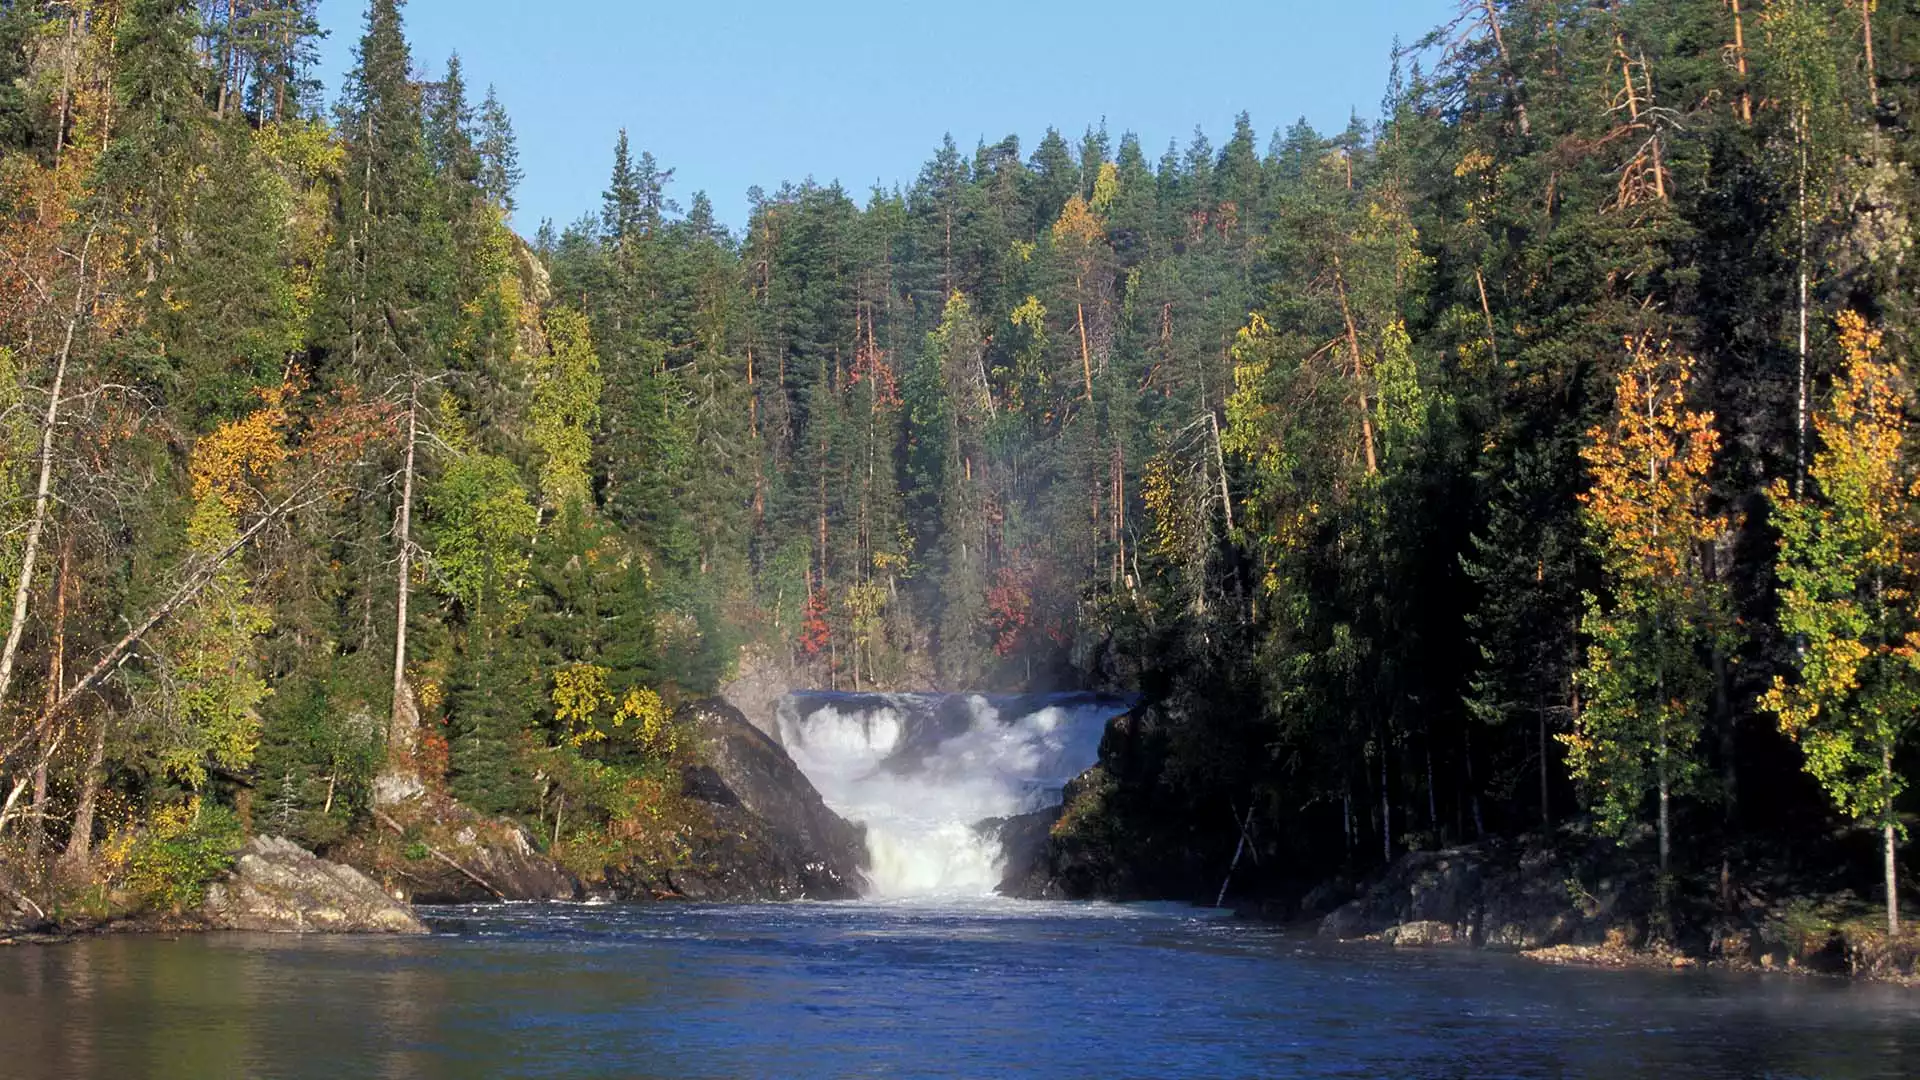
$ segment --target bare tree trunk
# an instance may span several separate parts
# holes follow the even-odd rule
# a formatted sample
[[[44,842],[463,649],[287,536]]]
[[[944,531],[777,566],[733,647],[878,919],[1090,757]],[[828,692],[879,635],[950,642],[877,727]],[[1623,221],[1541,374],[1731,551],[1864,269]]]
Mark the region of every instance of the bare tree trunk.
[[[63,691],[47,709],[35,727],[0,752],[0,766],[11,760],[23,747],[43,737],[55,721],[68,710],[81,695],[89,692],[120,666],[135,645],[178,610],[195,599],[225,563],[251,543],[267,526],[307,502],[304,490],[275,506],[226,547],[191,571],[170,596],[109,648],[75,684]],[[83,864],[90,853],[93,823],[102,773],[110,712],[102,711],[82,777],[82,785],[63,862],[70,865]]]
[[[110,714],[103,709],[98,719],[84,770],[69,839],[61,861],[72,868],[83,865],[90,856],[98,794],[103,780],[103,766]]]
[[[1390,864],[1393,859],[1390,797],[1387,752],[1384,738],[1381,744],[1380,794],[1381,830],[1384,862]]]
[[[416,377],[410,387],[407,420],[407,436],[401,498],[396,529],[399,552],[397,577],[395,646],[388,751],[389,768],[406,759],[413,749],[417,732],[418,713],[406,675],[409,609],[412,563],[411,520],[415,478],[418,429],[419,387]]]
[[[78,41],[81,15],[77,13],[68,18],[66,39],[61,51],[62,78],[58,101],[58,115],[53,160],[57,168],[63,157],[67,142],[67,129],[71,119],[73,90],[73,82],[76,76]]]
[[[1748,83],[1748,68],[1744,38],[1744,30],[1742,10],[1740,0],[1731,0],[1734,34],[1734,55],[1737,69],[1741,82],[1741,89],[1739,103],[1739,114],[1743,123],[1751,125],[1752,120],[1752,110],[1751,95]]]
[[[1543,833],[1551,831],[1548,749],[1547,711],[1543,704],[1537,711],[1538,723],[1538,773],[1541,821]]]
[[[251,544],[269,525],[317,498],[305,487],[265,513],[225,547],[189,570],[185,579],[166,599],[101,655],[82,677],[61,693],[35,726],[0,752],[0,767],[12,760],[22,748],[35,740],[82,695],[91,691],[122,664],[135,646],[179,610],[195,600],[227,562]]]
[[[1483,273],[1476,266],[1475,277],[1484,318],[1491,359],[1496,367],[1500,364],[1500,360],[1495,329],[1495,323],[1491,311]]]
[[[1671,788],[1667,755],[1667,739],[1663,724],[1658,740],[1657,781],[1658,803],[1658,864],[1660,875],[1666,878],[1670,869],[1670,816]]]
[[[1800,133],[1800,166],[1798,180],[1798,317],[1794,493],[1797,498],[1803,496],[1807,461],[1806,448],[1808,397],[1809,301],[1807,194],[1808,160],[1807,134],[1803,129]]]
[[[1346,850],[1348,858],[1351,859],[1355,843],[1355,833],[1352,806],[1352,797],[1351,786],[1350,782],[1343,787],[1342,804],[1342,816]]]
[[[1504,39],[1496,9],[1493,0],[1482,0],[1487,22],[1501,60],[1503,69],[1503,80],[1507,85],[1510,98],[1514,106],[1520,135],[1524,137],[1530,135],[1530,124],[1519,77],[1515,70]]]
[[[1474,827],[1476,839],[1483,839],[1485,835],[1485,825],[1481,802],[1473,767],[1473,754],[1469,730],[1463,729],[1463,756],[1466,783],[1469,799],[1469,806]]]
[[[26,853],[29,866],[36,866],[44,847],[46,815],[49,792],[49,765],[57,747],[57,741],[49,739],[36,756],[31,778],[32,786],[26,837]]]
[[[236,61],[234,43],[234,28],[235,0],[226,0],[226,24],[220,59],[221,80],[215,115],[220,118],[225,118],[228,102],[231,92]]]
[[[1113,580],[1117,583],[1125,577],[1126,547],[1125,543],[1126,489],[1124,452],[1120,442],[1120,432],[1114,430],[1114,442],[1110,457],[1110,488],[1112,501],[1110,519],[1110,540],[1116,547],[1116,564]]]
[[[53,446],[57,432],[60,404],[77,329],[86,307],[86,281],[87,263],[94,234],[91,230],[82,247],[73,307],[66,326],[63,344],[58,354],[42,426],[36,494],[25,540],[13,602],[11,621],[4,646],[0,651],[0,705],[4,705],[11,683],[28,615],[30,594],[40,544],[50,512],[53,463]]]
[[[1091,363],[1091,352],[1084,311],[1084,303],[1076,300],[1076,309],[1077,325],[1082,354],[1085,400],[1091,402],[1093,398]]]
[[[1434,773],[1431,724],[1427,723],[1424,741],[1428,806],[1430,827],[1434,832],[1437,843],[1439,832],[1437,809],[1437,797]]]
[[[1232,878],[1245,852],[1254,806],[1251,801],[1244,819],[1240,823],[1239,836],[1235,852],[1216,899],[1215,908],[1222,908]]]
[[[1353,377],[1357,393],[1362,430],[1364,454],[1368,475],[1378,474],[1378,464],[1366,385],[1366,371],[1356,323],[1352,314],[1339,258],[1334,256],[1335,280],[1345,326]]]
[[[1208,417],[1211,431],[1215,461],[1220,481],[1220,494],[1225,514],[1226,529],[1231,533],[1235,528],[1233,512],[1220,430],[1217,416],[1209,408]]]
[[[747,392],[749,411],[749,423],[750,436],[757,438],[759,434],[758,415],[758,394],[755,378],[755,370],[752,347],[748,345],[745,350]]]
[[[1878,110],[1878,89],[1872,20],[1871,16],[1877,0],[1861,0],[1862,32],[1865,54],[1865,71],[1869,93],[1870,110]]]
[[[62,537],[59,574],[56,580],[54,620],[49,652],[43,715],[58,702],[64,679],[65,634],[68,590],[73,545],[71,534]],[[45,843],[45,829],[50,763],[60,740],[54,736],[51,722],[43,721],[42,746],[37,754],[33,772],[32,821],[27,834],[27,850],[30,863],[37,863]]]
[[[1888,805],[1883,823],[1884,868],[1887,903],[1887,925],[1890,938],[1897,938],[1900,931],[1897,862],[1897,827],[1893,817],[1892,806]],[[1891,740],[1882,740],[1882,786],[1890,789],[1893,777],[1893,750]]]

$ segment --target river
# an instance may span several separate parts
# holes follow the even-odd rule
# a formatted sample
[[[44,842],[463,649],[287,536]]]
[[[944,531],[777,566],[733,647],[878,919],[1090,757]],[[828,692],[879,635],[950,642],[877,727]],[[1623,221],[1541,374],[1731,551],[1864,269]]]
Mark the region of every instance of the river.
[[[513,905],[429,910],[433,937],[120,936],[0,950],[0,1076],[22,1080],[241,1077],[779,1077],[1024,1075],[1106,1077],[1900,1077],[1920,1075],[1920,991],[1785,977],[1567,970],[1481,953],[1334,946],[1185,907],[976,902],[753,905]]]

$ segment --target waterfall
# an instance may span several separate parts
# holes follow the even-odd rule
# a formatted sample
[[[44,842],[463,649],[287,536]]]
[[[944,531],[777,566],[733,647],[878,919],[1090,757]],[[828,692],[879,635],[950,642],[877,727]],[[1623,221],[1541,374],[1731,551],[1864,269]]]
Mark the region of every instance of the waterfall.
[[[983,821],[1037,811],[1059,804],[1065,784],[1097,761],[1099,743],[1108,721],[1132,706],[1128,699],[1104,695],[862,694],[803,692],[783,697],[776,714],[779,741],[834,811],[865,827],[871,863],[869,895],[882,898],[987,895],[999,884],[1005,860],[997,830],[978,828]]]

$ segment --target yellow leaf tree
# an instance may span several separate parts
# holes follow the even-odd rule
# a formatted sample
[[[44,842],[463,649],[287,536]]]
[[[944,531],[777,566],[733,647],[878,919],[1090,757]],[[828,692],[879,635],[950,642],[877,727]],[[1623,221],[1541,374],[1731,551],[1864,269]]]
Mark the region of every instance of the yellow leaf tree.
[[[1796,498],[1783,480],[1769,490],[1781,538],[1778,559],[1782,629],[1798,643],[1795,678],[1778,677],[1760,704],[1803,749],[1806,770],[1819,781],[1841,811],[1882,830],[1888,933],[1898,934],[1896,802],[1905,785],[1893,759],[1920,706],[1920,613],[1914,606],[1920,554],[1920,520],[1914,471],[1903,458],[1908,397],[1894,366],[1876,358],[1882,336],[1850,311],[1839,317],[1839,337],[1846,357],[1828,406],[1813,418],[1819,445],[1810,472],[1814,493]]]
[[[271,693],[260,670],[258,639],[273,627],[270,609],[255,599],[249,575],[238,561],[217,564],[196,602],[183,608],[171,623],[147,643],[154,676],[150,689],[138,695],[164,770],[195,792],[205,787],[210,769],[242,770],[251,763],[258,740],[260,705]],[[240,515],[264,509],[289,455],[285,433],[290,420],[287,405],[297,386],[289,384],[260,391],[261,405],[245,416],[222,425],[195,443],[189,462],[194,505],[187,527],[188,549],[195,558],[213,560],[240,536]]]

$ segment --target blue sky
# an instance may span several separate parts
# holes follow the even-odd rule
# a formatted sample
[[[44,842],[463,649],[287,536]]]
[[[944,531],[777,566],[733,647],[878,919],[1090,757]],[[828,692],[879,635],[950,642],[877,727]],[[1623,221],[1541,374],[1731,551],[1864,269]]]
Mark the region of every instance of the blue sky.
[[[598,206],[618,128],[676,172],[672,192],[684,206],[694,190],[707,190],[723,223],[744,226],[750,185],[773,190],[784,180],[839,180],[861,199],[872,184],[909,184],[948,131],[967,152],[978,142],[1017,133],[1027,154],[1050,123],[1073,140],[1104,118],[1113,136],[1135,130],[1155,159],[1171,137],[1184,145],[1198,123],[1218,147],[1239,111],[1248,110],[1262,137],[1302,116],[1324,130],[1342,127],[1352,110],[1371,117],[1383,93],[1392,40],[1415,40],[1456,8],[1453,0],[1104,0],[1100,2],[977,0],[964,4],[866,0],[734,0],[674,5],[635,0],[410,0],[404,12],[416,62],[437,75],[449,53],[459,51],[476,98],[492,82],[515,120],[526,175],[516,226],[529,233],[544,216],[563,224]],[[364,0],[322,0],[324,76],[330,103],[361,32]]]

